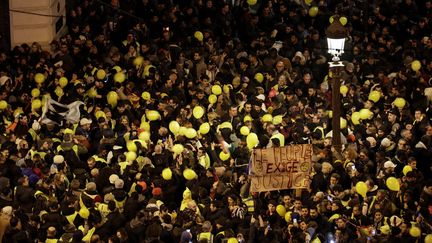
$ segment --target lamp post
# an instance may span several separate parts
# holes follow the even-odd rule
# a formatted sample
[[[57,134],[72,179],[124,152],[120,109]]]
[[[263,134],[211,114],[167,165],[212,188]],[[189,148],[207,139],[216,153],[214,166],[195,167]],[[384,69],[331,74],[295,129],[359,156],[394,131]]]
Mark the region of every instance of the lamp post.
[[[329,70],[333,73],[332,80],[332,110],[333,114],[332,121],[332,145],[336,151],[338,157],[341,155],[341,147],[342,149],[341,141],[340,122],[341,112],[340,89],[340,71],[344,66],[340,60],[340,56],[344,51],[344,47],[346,34],[346,30],[339,20],[339,16],[335,15],[333,18],[334,20],[332,24],[327,28],[326,32],[328,47],[328,51],[332,56],[332,60],[329,64]]]

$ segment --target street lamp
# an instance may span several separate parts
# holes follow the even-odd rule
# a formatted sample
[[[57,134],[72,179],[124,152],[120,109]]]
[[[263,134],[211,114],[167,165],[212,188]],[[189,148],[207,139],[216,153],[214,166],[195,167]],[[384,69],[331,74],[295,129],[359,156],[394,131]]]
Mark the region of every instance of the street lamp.
[[[329,68],[333,75],[332,80],[333,81],[332,88],[332,110],[333,114],[332,121],[332,145],[336,151],[338,158],[341,154],[341,147],[342,149],[341,141],[340,122],[341,112],[340,89],[340,74],[341,68],[345,65],[340,61],[340,57],[344,52],[344,47],[346,35],[346,29],[341,23],[337,15],[333,17],[334,20],[332,24],[327,28],[326,32],[328,47],[328,53],[332,55],[332,60],[329,64]]]

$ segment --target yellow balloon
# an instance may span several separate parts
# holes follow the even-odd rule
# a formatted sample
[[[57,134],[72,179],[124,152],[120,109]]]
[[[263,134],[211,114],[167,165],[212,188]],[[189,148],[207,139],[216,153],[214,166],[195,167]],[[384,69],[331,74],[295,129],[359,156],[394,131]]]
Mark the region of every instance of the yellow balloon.
[[[183,145],[179,144],[174,144],[176,145],[173,145],[172,151],[176,154],[180,154],[182,153],[184,149]]]
[[[409,233],[412,237],[416,237],[414,238],[420,237],[421,233],[421,232],[420,228],[419,228],[415,226],[414,226],[410,228]]]
[[[274,116],[273,119],[273,124],[276,125],[281,124],[283,120],[283,116],[281,115],[276,115],[278,116]]]
[[[250,129],[246,126],[242,126],[240,129],[240,131],[241,135],[245,136],[249,135],[250,131]]]
[[[35,89],[32,89],[31,93],[32,97],[36,98],[37,97],[40,95],[40,90],[37,88],[33,88]]]
[[[54,91],[57,96],[60,97],[64,95],[63,89],[59,86],[58,85]]]
[[[334,22],[334,17],[332,15],[329,19],[329,22],[332,23]]]
[[[210,104],[213,104],[217,102],[217,96],[213,94],[211,94],[208,99]]]
[[[135,160],[136,160],[137,156],[136,152],[130,151],[129,150],[126,154],[126,161],[131,162]]]
[[[347,123],[346,119],[342,118],[340,118],[340,127],[341,129],[345,129],[347,125]]]
[[[259,142],[258,137],[255,133],[251,133],[249,134],[248,134],[246,138],[247,146],[249,149],[253,149],[256,145],[258,145]]]
[[[145,131],[150,131],[150,124],[147,122],[143,121],[140,125],[140,128],[144,130]]]
[[[311,7],[309,10],[309,16],[311,17],[315,17],[317,15],[319,10],[318,7],[314,6],[315,7]]]
[[[257,0],[247,0],[247,3],[251,6],[255,5],[257,2]]]
[[[203,107],[201,106],[195,106],[193,110],[193,116],[197,119],[199,119],[204,115],[205,111]]]
[[[114,66],[112,69],[116,70],[116,74],[117,73],[122,71],[121,67],[117,66]]]
[[[41,100],[37,99],[34,99],[32,102],[31,106],[33,110],[35,110],[41,108],[42,104]]]
[[[308,6],[311,5],[312,1],[313,0],[305,0],[305,2]]]
[[[196,178],[197,176],[197,175],[194,170],[190,169],[186,169],[183,171],[183,175],[186,180],[192,180]]]
[[[129,151],[136,152],[137,150],[137,144],[136,146],[135,142],[131,141],[128,141],[126,145],[126,146],[128,150]]]
[[[349,90],[347,86],[343,85],[340,87],[340,92],[342,95],[346,95],[348,91]]]
[[[88,218],[90,214],[89,210],[85,207],[81,207],[81,208],[78,213],[79,214],[81,218],[88,219]]]
[[[420,70],[421,66],[421,62],[417,60],[416,60],[412,62],[411,65],[412,70],[416,72]]]
[[[160,115],[158,111],[154,110],[151,110],[147,112],[146,115],[147,119],[150,121],[154,121],[159,119],[160,117]]]
[[[141,66],[143,64],[144,60],[145,59],[141,56],[137,56],[139,57],[136,57],[133,61],[134,66]]]
[[[223,92],[227,94],[229,94],[229,93],[231,89],[230,85],[223,85]]]
[[[211,89],[213,94],[218,95],[220,95],[222,93],[222,89],[221,89],[220,85],[213,85]]]
[[[95,113],[95,116],[98,120],[100,117],[104,117],[105,119],[106,115],[102,110],[100,110]]]
[[[368,97],[368,99],[376,103],[377,102],[378,102],[381,96],[381,93],[380,92],[375,90],[376,91],[371,91]]]
[[[61,77],[59,80],[59,85],[62,89],[63,88],[68,84],[68,81],[66,77]]]
[[[231,123],[227,121],[228,122],[223,122],[223,123],[219,125],[219,129],[227,128],[231,130],[233,130],[233,127]]]
[[[286,213],[286,208],[282,205],[278,205],[276,208],[276,212],[282,217],[284,217]]]
[[[194,33],[194,37],[199,41],[202,42],[204,37],[202,32],[201,31],[197,31]]]
[[[145,100],[147,101],[151,99],[151,96],[149,92],[146,91],[142,93],[141,97]]]
[[[196,137],[197,135],[197,133],[195,129],[193,128],[188,128],[185,134],[186,137],[190,139],[192,139]]]
[[[341,17],[339,20],[342,25],[345,26],[347,24],[348,20],[346,17]]]
[[[359,181],[356,185],[356,192],[362,196],[364,198],[366,197],[367,191],[367,186],[365,182],[361,181]]]
[[[106,73],[105,70],[101,69],[99,69],[96,73],[96,75],[97,79],[101,80],[105,78],[106,77]]]
[[[121,83],[125,81],[126,77],[125,73],[121,72],[119,72],[115,74],[114,77],[114,81],[117,82]]]
[[[2,100],[0,102],[0,110],[2,110],[6,109],[8,105],[6,101]]]
[[[259,81],[257,82],[262,83],[264,79],[264,77],[262,73],[256,73],[254,77],[256,81]]]
[[[204,135],[208,133],[210,130],[210,125],[207,121],[206,123],[201,124],[199,128],[199,130],[200,134]]]
[[[407,166],[404,166],[403,170],[403,174],[406,176],[407,173],[413,170],[411,166],[409,165],[405,165]]]
[[[88,97],[93,98],[95,98],[97,95],[97,91],[95,87],[91,87],[93,88],[90,88],[87,92]]]
[[[429,235],[426,235],[424,242],[427,243],[432,243],[432,234],[427,234]]]
[[[171,180],[172,178],[172,172],[170,168],[165,168],[162,172],[162,176],[164,180]]]
[[[145,141],[149,141],[150,139],[150,132],[148,131],[144,131],[140,133],[138,137],[140,140]]]
[[[180,126],[178,122],[176,121],[171,121],[169,124],[169,129],[174,135],[178,134],[179,130],[180,130]]]
[[[360,122],[359,123],[360,119],[360,112],[354,112],[351,116],[351,121],[352,121],[354,125],[358,125]]]
[[[292,212],[291,211],[287,211],[289,212],[286,212],[284,217],[286,222],[290,222],[291,220],[291,216]]]
[[[331,118],[332,118],[333,115],[332,110],[329,110],[328,113],[328,117]]]
[[[107,98],[108,104],[113,105],[111,104],[116,104],[118,99],[118,94],[114,91],[110,91],[107,96]]]
[[[406,102],[404,98],[399,98],[401,97],[397,98],[396,98],[393,103],[394,103],[395,106],[401,109],[406,105]]]
[[[188,128],[181,126],[179,129],[179,130],[178,134],[182,136],[184,136],[187,132],[187,130]]]
[[[389,177],[388,179],[387,177],[386,184],[387,186],[390,190],[395,191],[399,191],[400,189],[400,184],[398,180],[394,177]]]
[[[273,118],[271,114],[265,114],[264,116],[263,114],[262,121],[265,122],[272,122],[273,120]]]
[[[230,157],[230,153],[224,153],[222,150],[219,155],[219,158],[223,161],[225,161],[229,159]]]
[[[363,108],[365,109],[362,109],[359,111],[360,115],[360,117],[362,120],[369,119],[371,115],[371,113],[369,109]]]
[[[44,82],[45,80],[45,76],[43,74],[39,73],[37,73],[36,75],[35,73],[34,79],[36,83],[40,84]]]

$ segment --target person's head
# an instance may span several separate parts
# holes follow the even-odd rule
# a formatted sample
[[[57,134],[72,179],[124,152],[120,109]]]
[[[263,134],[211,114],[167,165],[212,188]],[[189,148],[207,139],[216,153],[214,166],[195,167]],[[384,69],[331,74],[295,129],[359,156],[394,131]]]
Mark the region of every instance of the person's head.
[[[311,207],[309,211],[310,218],[313,220],[314,219],[318,218],[319,214],[319,212],[317,208],[318,207],[313,206],[315,207]]]
[[[298,210],[300,210],[302,206],[302,202],[300,198],[295,198],[294,203],[294,208]]]
[[[378,222],[382,220],[384,216],[383,215],[381,211],[376,211],[374,214],[374,222]]]
[[[343,218],[339,218],[335,220],[337,221],[336,222],[337,228],[342,230],[346,228],[346,223],[344,219]]]
[[[229,113],[230,117],[236,117],[238,113],[238,111],[237,106],[233,105],[230,107]]]
[[[302,208],[300,214],[302,217],[308,217],[309,215],[309,208],[306,206],[302,206]]]

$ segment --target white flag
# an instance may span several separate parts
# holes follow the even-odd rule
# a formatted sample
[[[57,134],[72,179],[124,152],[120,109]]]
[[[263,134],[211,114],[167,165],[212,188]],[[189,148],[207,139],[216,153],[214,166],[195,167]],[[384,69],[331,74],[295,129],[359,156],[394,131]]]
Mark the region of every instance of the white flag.
[[[62,104],[57,102],[50,98],[49,97],[46,101],[41,118],[38,120],[42,124],[57,124],[61,126],[63,125],[65,121],[75,124],[79,122],[80,118],[80,111],[79,106],[85,104],[80,101],[76,101],[67,105]]]

